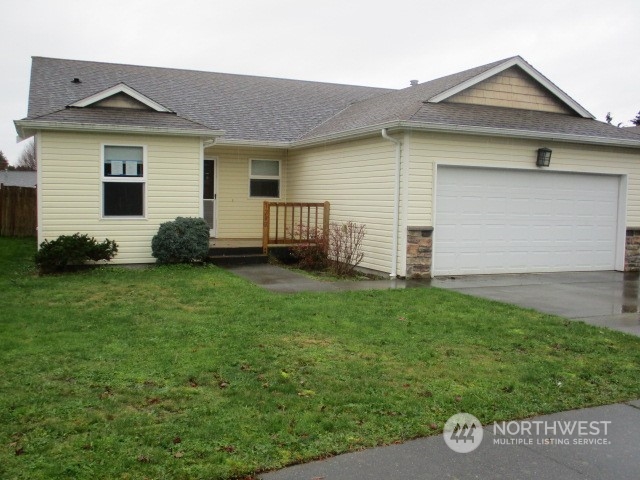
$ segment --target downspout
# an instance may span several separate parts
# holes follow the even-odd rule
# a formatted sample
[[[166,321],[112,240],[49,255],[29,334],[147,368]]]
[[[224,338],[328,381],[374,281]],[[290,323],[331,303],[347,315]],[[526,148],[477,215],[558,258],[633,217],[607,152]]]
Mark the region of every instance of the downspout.
[[[401,151],[402,146],[402,142],[399,140],[389,136],[385,127],[381,132],[383,138],[396,144],[395,176],[394,193],[393,225],[392,244],[391,269],[390,278],[396,278],[397,274],[397,264],[398,234],[399,212],[400,188]]]

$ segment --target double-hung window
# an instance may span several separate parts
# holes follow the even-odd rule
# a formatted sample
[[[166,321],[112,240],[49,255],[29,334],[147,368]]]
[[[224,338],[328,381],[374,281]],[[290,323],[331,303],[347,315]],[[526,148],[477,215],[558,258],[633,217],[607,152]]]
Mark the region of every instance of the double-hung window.
[[[102,209],[103,217],[143,217],[145,213],[145,185],[146,181],[145,160],[145,148],[141,146],[119,146],[103,145],[102,184],[103,195],[102,200]]]
[[[266,160],[252,159],[250,162],[250,172],[249,189],[250,197],[267,198],[280,198],[280,160]]]

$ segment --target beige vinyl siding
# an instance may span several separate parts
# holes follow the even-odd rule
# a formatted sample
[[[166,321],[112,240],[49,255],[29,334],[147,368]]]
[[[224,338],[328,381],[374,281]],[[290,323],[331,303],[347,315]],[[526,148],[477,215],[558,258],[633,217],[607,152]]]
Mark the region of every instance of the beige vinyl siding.
[[[536,81],[518,67],[514,66],[463,91],[449,98],[446,102],[485,105],[541,111],[560,113],[572,113],[569,109]]]
[[[379,271],[390,272],[391,267],[390,256],[393,216],[393,201],[395,145],[379,137],[349,142],[291,151],[287,165],[288,187],[288,200],[295,202],[331,202],[331,221],[344,222],[350,220],[366,225],[366,234],[364,242],[365,255],[361,266]]]
[[[433,225],[434,172],[436,164],[479,166],[509,168],[536,169],[535,162],[537,149],[544,146],[552,149],[551,166],[545,170],[560,171],[628,175],[627,206],[627,226],[640,226],[640,164],[637,150],[620,148],[579,145],[567,143],[466,135],[435,134],[412,132],[411,139],[409,188],[410,203],[407,217],[408,225]]]
[[[217,162],[217,238],[237,238],[262,239],[262,226],[263,204],[264,200],[277,201],[286,201],[286,151],[275,149],[217,146],[205,149],[205,158],[214,158]],[[249,163],[251,159],[280,160],[280,199],[249,198]]]
[[[151,240],[161,223],[182,216],[199,217],[200,210],[201,141],[197,138],[158,136],[80,133],[43,132],[39,135],[41,215],[42,220],[39,230],[39,241],[77,232],[86,233],[99,239],[110,238],[119,244],[119,252],[113,263],[143,263],[156,261],[151,255]],[[146,187],[145,218],[102,218],[101,150],[103,145],[133,145],[146,146]]]

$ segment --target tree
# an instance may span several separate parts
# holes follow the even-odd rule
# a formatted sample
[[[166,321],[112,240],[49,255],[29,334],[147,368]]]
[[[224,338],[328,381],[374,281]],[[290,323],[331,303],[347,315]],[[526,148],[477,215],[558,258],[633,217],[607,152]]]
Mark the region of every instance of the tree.
[[[640,113],[639,111],[637,115],[634,119],[630,120],[631,122],[632,123],[637,126],[640,126]]]
[[[606,122],[611,125],[613,120],[613,118],[611,114],[611,112],[608,112],[605,117]],[[623,122],[619,122],[616,126],[619,128],[621,127]]]
[[[16,170],[37,171],[37,162],[35,141],[31,140],[27,145],[26,144],[23,150],[18,159]]]
[[[0,171],[7,170],[9,166],[9,163],[6,157],[2,151],[0,151]]]

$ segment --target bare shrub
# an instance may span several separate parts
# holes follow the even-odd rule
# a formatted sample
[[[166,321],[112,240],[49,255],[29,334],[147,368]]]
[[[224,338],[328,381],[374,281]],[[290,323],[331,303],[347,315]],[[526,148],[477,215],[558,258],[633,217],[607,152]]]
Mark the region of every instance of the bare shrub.
[[[292,253],[297,260],[299,267],[306,270],[323,270],[327,267],[328,263],[326,239],[324,237],[322,229],[315,227],[311,227],[304,225],[297,225],[293,233],[293,238],[298,239],[300,242],[291,247]]]
[[[355,272],[355,268],[359,265],[363,258],[362,245],[366,230],[365,225],[358,224],[352,221],[348,221],[344,223],[331,223],[329,229],[328,252],[329,269],[337,276],[353,276]]]

